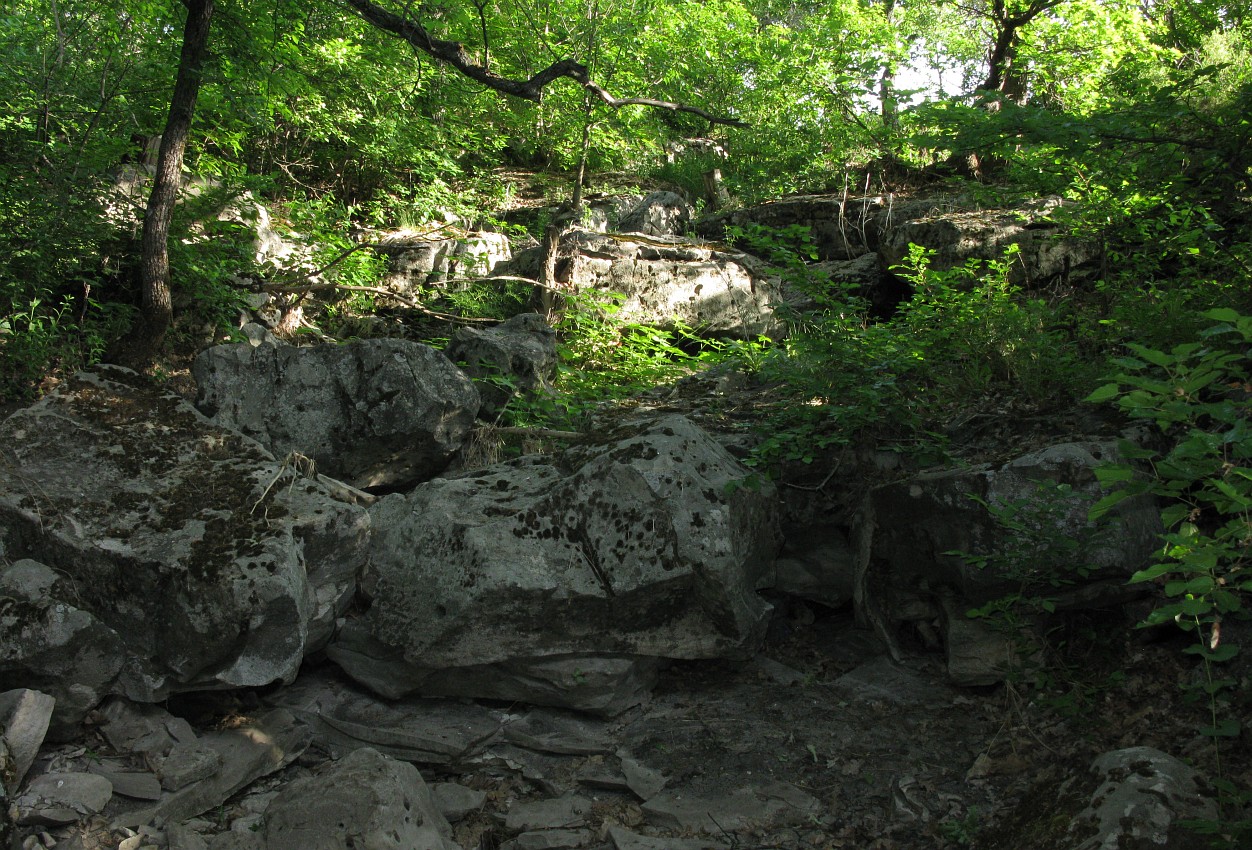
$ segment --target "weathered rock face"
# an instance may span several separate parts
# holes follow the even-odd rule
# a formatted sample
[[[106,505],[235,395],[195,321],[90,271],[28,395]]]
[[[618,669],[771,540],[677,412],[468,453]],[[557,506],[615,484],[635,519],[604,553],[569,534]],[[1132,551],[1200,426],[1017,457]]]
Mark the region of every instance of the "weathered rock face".
[[[54,734],[68,731],[110,692],[125,662],[126,648],[120,636],[96,617],[73,604],[77,594],[73,584],[42,563],[23,558],[0,573],[0,595],[9,603],[0,608],[0,682],[15,682],[48,693],[55,701]]]
[[[962,267],[970,260],[1000,260],[1011,245],[1020,249],[1009,270],[1010,283],[1027,287],[1039,287],[1089,273],[1100,261],[1100,247],[1097,243],[1065,235],[1063,229],[1047,219],[1062,203],[1057,198],[1033,201],[996,210],[976,209],[967,198],[903,199],[888,195],[864,197],[800,196],[708,217],[697,223],[696,231],[705,238],[724,239],[728,226],[744,227],[758,225],[780,230],[796,226],[808,228],[820,261],[849,261],[875,254],[874,269],[867,267],[855,275],[869,285],[866,293],[879,309],[890,308],[907,294],[886,273],[908,258],[910,242],[935,251],[929,267],[933,272]]]
[[[618,229],[625,233],[641,233],[652,236],[679,236],[685,233],[690,226],[692,215],[692,209],[682,197],[673,192],[659,191],[648,194],[624,216],[620,220]]]
[[[548,387],[556,376],[559,361],[555,331],[540,314],[520,314],[493,328],[483,329],[469,327],[457,329],[445,351],[449,359],[462,365],[464,372],[473,378],[488,379],[488,383],[479,383],[477,387],[483,402],[481,411],[487,418],[496,416],[514,394],[525,394]],[[498,385],[489,382],[493,380],[500,381]]]
[[[679,320],[704,336],[754,338],[760,334],[776,336],[783,332],[783,324],[773,313],[784,298],[779,280],[764,273],[761,262],[745,254],[717,249],[672,237],[637,237],[573,230],[563,238],[557,280],[581,292],[616,293],[624,297],[618,319],[665,327]],[[537,253],[519,257],[518,273],[534,272],[539,258]]]
[[[192,370],[199,387],[197,406],[216,423],[245,433],[279,456],[295,451],[314,459],[320,472],[359,487],[404,487],[435,475],[445,467],[472,427],[480,402],[472,382],[441,353],[420,343],[389,339],[362,340],[341,346],[292,347],[267,336],[255,342],[215,346],[198,355]]]
[[[878,606],[887,621],[949,619],[948,642],[950,672],[964,684],[984,684],[999,677],[994,666],[1005,659],[1004,640],[996,641],[964,620],[964,611],[1037,582],[1063,606],[1080,607],[1119,597],[1131,572],[1141,568],[1159,543],[1160,521],[1155,505],[1148,497],[1123,501],[1105,524],[1094,526],[1087,520],[1087,510],[1104,492],[1094,475],[1095,466],[1118,459],[1115,443],[1065,443],[1031,452],[997,468],[989,465],[931,473],[875,488],[868,497],[866,515],[873,538],[862,553],[856,591],[860,602]],[[981,644],[996,657],[983,666],[954,637]],[[1017,528],[1000,525],[984,505],[1000,508],[1014,506]],[[994,566],[981,570],[973,559],[990,557]],[[1051,578],[1073,587],[1050,588]],[[1047,563],[1060,552],[1064,563]]]
[[[1075,838],[1096,833],[1073,845],[1076,850],[1117,850],[1124,847],[1192,847],[1196,842],[1196,833],[1186,830],[1179,822],[1191,819],[1216,821],[1219,813],[1208,783],[1196,770],[1174,757],[1151,747],[1133,747],[1103,754],[1092,763],[1091,770],[1102,780],[1087,808],[1074,817],[1069,834]]]
[[[265,850],[339,850],[346,847],[360,847],[375,850],[459,850],[451,838],[451,827],[432,800],[430,791],[415,766],[383,756],[373,749],[358,749],[316,775],[294,781],[281,792],[265,812]]]
[[[892,268],[908,258],[910,243],[935,250],[929,268],[935,272],[964,266],[970,260],[1001,260],[1009,246],[1017,245],[1019,252],[1008,269],[1009,282],[1035,289],[1057,280],[1066,280],[1081,268],[1096,263],[1101,255],[1098,243],[1064,235],[1058,226],[1049,223],[1045,218],[1062,204],[1060,199],[1049,199],[1000,210],[944,212],[904,221],[885,230],[877,250],[884,268]]]
[[[464,236],[439,238],[393,234],[379,240],[377,250],[387,259],[388,269],[383,281],[385,287],[404,295],[418,295],[422,288],[452,280],[486,276],[492,273],[498,265],[511,257],[510,242],[504,234],[489,232],[475,232]]]
[[[369,607],[361,619],[350,623],[329,650],[331,657],[362,683],[390,697],[413,691],[429,695],[450,693],[516,699],[603,711],[621,710],[637,698],[640,659],[721,657],[746,651],[763,633],[768,606],[756,595],[779,543],[773,489],[736,487],[747,472],[710,438],[681,416],[667,416],[622,432],[610,442],[571,449],[551,460],[531,457],[486,469],[471,477],[430,482],[407,496],[388,496],[372,508],[375,532],[362,590]]]
[[[0,427],[0,443],[11,447],[0,470],[0,554],[9,559],[34,558],[54,569],[59,578],[45,590],[52,601],[16,607],[28,618],[7,628],[53,637],[50,617],[81,618],[83,630],[101,629],[99,657],[89,652],[74,670],[59,670],[70,693],[80,683],[95,696],[103,689],[141,701],[156,701],[181,691],[264,685],[293,678],[305,652],[322,644],[352,595],[356,573],[365,558],[369,518],[361,508],[334,500],[320,482],[298,477],[250,439],[210,423],[190,405],[122,368],[98,367],[74,376],[44,400],[9,417]],[[104,685],[108,647],[122,645],[122,666],[112,684]],[[4,687],[22,686],[23,667],[6,668]],[[78,613],[56,603],[60,588],[69,594]]]

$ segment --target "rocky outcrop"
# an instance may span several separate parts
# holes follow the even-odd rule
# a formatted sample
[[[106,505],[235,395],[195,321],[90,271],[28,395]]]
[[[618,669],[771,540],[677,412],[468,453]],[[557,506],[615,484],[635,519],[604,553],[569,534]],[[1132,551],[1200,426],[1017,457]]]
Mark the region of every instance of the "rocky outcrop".
[[[9,687],[56,678],[74,714],[106,691],[154,702],[181,691],[258,686],[293,678],[306,652],[323,644],[352,595],[356,574],[365,558],[369,519],[362,508],[336,500],[318,479],[301,477],[247,437],[212,424],[188,404],[123,368],[98,367],[71,377],[44,400],[9,417],[0,427],[0,444],[10,447],[0,468],[0,551],[8,559],[34,558],[52,570],[24,564],[21,578],[6,572],[6,587],[22,587],[25,600],[9,606],[4,628],[31,641],[0,662],[0,682]],[[78,646],[72,654],[48,652],[56,646]],[[72,633],[94,636],[92,646]],[[41,657],[50,661],[37,669],[32,660]]]
[[[339,850],[348,846],[385,850],[460,850],[451,839],[451,826],[432,800],[431,791],[413,765],[387,757],[365,747],[327,765],[321,772],[292,782],[281,791],[265,812],[264,850]]]
[[[929,269],[939,271],[963,267],[972,261],[1002,261],[1011,245],[1017,252],[1006,270],[1009,283],[1036,289],[1055,282],[1068,282],[1084,268],[1098,263],[1101,252],[1099,242],[1066,235],[1063,228],[1048,219],[1063,204],[1059,198],[1030,202],[999,210],[939,212],[901,222],[884,230],[878,244],[878,255],[884,268],[893,269],[908,259],[911,243],[932,250]]]
[[[706,217],[696,223],[695,230],[702,237],[717,240],[726,239],[733,230],[763,227],[776,232],[792,228],[804,228],[816,249],[818,261],[836,261],[851,260],[876,251],[882,234],[900,222],[923,216],[949,202],[930,199],[918,200],[891,196],[869,196],[813,195],[790,197],[742,209],[725,212]]]
[[[281,457],[295,451],[312,459],[320,472],[362,488],[402,488],[441,472],[471,429],[481,401],[469,378],[439,352],[423,344],[393,339],[361,340],[343,345],[291,346],[263,333],[252,341],[208,348],[195,359],[192,371],[199,387],[197,406],[217,424],[240,431]]]
[[[1159,545],[1160,519],[1151,497],[1124,500],[1100,525],[1087,519],[1088,510],[1105,492],[1094,474],[1097,466],[1120,459],[1115,442],[1060,443],[1019,457],[1005,464],[925,473],[871,490],[864,509],[863,541],[854,588],[859,604],[888,621],[947,621],[949,669],[958,682],[980,685],[1000,679],[1005,671],[996,667],[1010,659],[1003,639],[993,640],[964,617],[969,609],[1010,593],[1047,595],[1058,609],[1088,607],[1126,599],[1125,583]],[[970,641],[983,644],[984,650],[971,652]]]
[[[773,230],[784,244],[787,240],[786,228],[804,228],[822,262],[855,260],[872,254],[880,272],[889,273],[907,259],[911,243],[934,251],[928,268],[936,272],[963,267],[971,260],[986,261],[1002,260],[1011,245],[1019,251],[1008,269],[1010,283],[1035,288],[1089,274],[1097,266],[1101,256],[1099,243],[1070,235],[1052,217],[1064,203],[1058,198],[1029,201],[993,209],[982,209],[966,198],[904,198],[887,195],[859,197],[833,196],[799,196],[707,217],[696,224],[696,231],[705,238],[724,239],[732,230],[759,226]]]
[[[526,395],[549,388],[556,375],[559,361],[555,331],[540,314],[519,314],[492,328],[481,329],[470,327],[461,328],[456,331],[445,351],[449,359],[459,364],[461,369],[472,378],[478,379],[477,387],[482,403],[481,414],[486,418],[495,418],[514,395]]]
[[[349,674],[386,697],[411,693],[516,699],[614,713],[640,700],[653,658],[711,658],[745,653],[762,636],[769,607],[757,595],[778,544],[774,494],[770,487],[737,487],[748,472],[684,417],[669,416],[621,428],[612,438],[549,458],[527,457],[458,479],[432,481],[407,496],[388,496],[371,509],[374,526],[370,563],[361,584],[366,613],[347,625],[328,652]]]
[[[73,583],[45,565],[29,559],[21,559],[0,573],[0,628],[0,679],[43,691],[52,697],[55,707],[54,734],[71,732],[77,723],[111,691],[124,665],[127,650],[121,636],[91,613],[74,605],[78,595]]]
[[[383,286],[402,295],[421,299],[423,288],[473,278],[489,276],[500,264],[511,258],[510,242],[505,234],[483,231],[454,236],[435,236],[398,233],[383,235],[375,244],[375,250],[387,260],[387,270],[383,279]],[[454,288],[464,284],[451,283]]]
[[[680,236],[687,232],[691,223],[693,212],[690,206],[681,196],[669,191],[657,191],[649,194],[643,198],[627,213],[620,219],[617,229],[624,233],[640,233],[652,236]]]
[[[784,334],[784,324],[774,313],[785,299],[779,279],[769,274],[762,262],[746,254],[672,237],[655,237],[627,234],[602,234],[573,229],[562,238],[557,281],[575,291],[620,301],[616,319],[667,328],[681,322],[700,335],[725,338],[755,338],[760,335],[775,336]],[[537,249],[520,255],[512,270],[521,275],[537,276],[543,258]]]

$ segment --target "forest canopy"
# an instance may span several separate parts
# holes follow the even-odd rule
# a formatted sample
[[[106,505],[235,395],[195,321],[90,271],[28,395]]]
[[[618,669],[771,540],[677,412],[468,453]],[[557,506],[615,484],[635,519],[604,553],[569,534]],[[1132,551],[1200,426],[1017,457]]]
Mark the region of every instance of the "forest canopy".
[[[138,234],[108,196],[122,169],[151,159],[169,117],[183,37],[195,8],[212,10],[182,169],[230,192],[250,191],[300,228],[343,238],[350,228],[493,215],[504,201],[497,170],[620,172],[701,192],[700,174],[719,167],[729,195],[745,204],[791,192],[883,190],[904,175],[947,174],[1084,199],[1105,228],[1145,222],[1144,211],[1188,218],[1180,251],[1212,254],[1195,240],[1219,239],[1224,257],[1247,261],[1232,230],[1246,212],[1252,103],[1252,3],[1208,0],[971,0],[957,4],[900,0],[457,0],[403,4],[389,0],[187,0],[13,0],[0,15],[0,308],[6,393],[29,393],[35,373],[56,361],[71,366],[101,357],[135,320],[140,302]],[[225,270],[247,258],[226,242],[188,238],[195,214],[174,220],[169,238],[175,295],[213,310]]]

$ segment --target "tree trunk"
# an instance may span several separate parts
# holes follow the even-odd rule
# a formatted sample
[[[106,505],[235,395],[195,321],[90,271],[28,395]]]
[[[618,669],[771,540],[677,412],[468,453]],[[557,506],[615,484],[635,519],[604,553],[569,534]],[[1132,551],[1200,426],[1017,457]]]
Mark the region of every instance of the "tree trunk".
[[[168,247],[169,231],[181,183],[182,163],[201,81],[203,64],[206,53],[214,0],[184,0],[188,13],[183,35],[182,49],[167,122],[161,139],[156,170],[144,220],[141,248],[141,275],[143,302],[139,325],[132,334],[130,358],[137,365],[150,361],[162,344],[172,320],[172,303]]]
[[[881,116],[884,128],[889,133],[898,133],[900,128],[898,99],[895,84],[898,62],[894,52],[889,52],[884,58],[879,83],[879,93]],[[894,28],[894,20],[895,0],[886,0],[883,5],[883,16],[888,26]]]

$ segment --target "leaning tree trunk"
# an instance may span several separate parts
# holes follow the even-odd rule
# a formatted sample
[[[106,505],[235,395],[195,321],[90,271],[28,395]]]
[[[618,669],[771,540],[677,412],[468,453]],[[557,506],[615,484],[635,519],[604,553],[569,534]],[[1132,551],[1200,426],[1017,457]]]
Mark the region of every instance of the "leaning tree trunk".
[[[182,163],[199,90],[214,4],[214,0],[182,0],[188,11],[179,64],[167,121],[161,140],[156,170],[144,220],[141,249],[142,313],[130,356],[138,363],[150,360],[160,348],[172,320],[172,303],[168,246],[169,231],[181,183]]]

